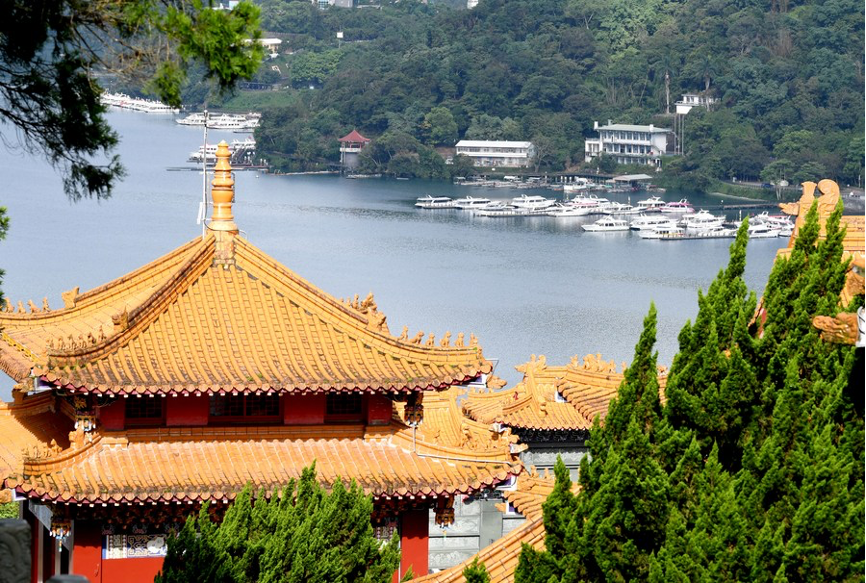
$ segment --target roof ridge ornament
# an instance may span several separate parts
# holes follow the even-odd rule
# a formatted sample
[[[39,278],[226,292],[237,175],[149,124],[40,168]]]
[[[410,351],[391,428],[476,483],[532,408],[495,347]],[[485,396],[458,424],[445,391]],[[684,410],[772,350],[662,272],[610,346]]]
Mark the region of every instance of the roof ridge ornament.
[[[213,208],[211,219],[208,225],[209,230],[227,234],[226,240],[230,243],[232,237],[239,232],[232,213],[232,204],[234,200],[234,181],[232,177],[232,168],[230,164],[230,158],[231,154],[227,143],[223,140],[217,146],[216,156],[217,160],[214,169],[214,176],[211,193]]]

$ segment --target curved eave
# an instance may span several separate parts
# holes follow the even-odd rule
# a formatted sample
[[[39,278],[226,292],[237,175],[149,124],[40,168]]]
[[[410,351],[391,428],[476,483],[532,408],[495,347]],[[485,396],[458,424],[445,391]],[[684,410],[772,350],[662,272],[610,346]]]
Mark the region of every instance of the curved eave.
[[[70,380],[53,375],[41,375],[39,380],[71,393],[82,394],[115,395],[119,397],[142,396],[169,396],[174,395],[185,396],[241,394],[314,394],[337,393],[390,393],[394,394],[443,390],[455,385],[465,384],[477,378],[489,370],[490,366],[480,369],[476,375],[466,374],[446,379],[438,379],[422,384],[408,384],[368,385],[364,386],[344,384],[326,386],[318,385],[293,385],[285,386],[239,385],[223,386],[197,385],[116,386],[77,384]]]
[[[215,492],[204,494],[181,494],[175,493],[158,496],[115,495],[111,496],[66,496],[51,493],[42,488],[27,488],[24,484],[13,478],[6,478],[3,483],[4,487],[13,490],[20,496],[45,502],[91,506],[126,506],[154,504],[191,504],[207,502],[231,502],[236,496],[238,492]],[[519,474],[520,470],[510,467],[484,479],[449,487],[420,487],[416,489],[404,488],[388,491],[365,490],[376,502],[383,503],[408,500],[413,501],[435,500],[441,497],[451,497],[455,495],[469,495],[487,489],[491,489]]]

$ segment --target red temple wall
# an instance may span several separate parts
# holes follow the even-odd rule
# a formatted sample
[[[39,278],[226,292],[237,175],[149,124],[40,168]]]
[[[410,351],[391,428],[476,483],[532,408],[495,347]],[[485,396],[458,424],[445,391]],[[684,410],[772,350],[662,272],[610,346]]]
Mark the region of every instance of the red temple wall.
[[[310,425],[321,424],[325,423],[326,399],[325,395],[293,395],[284,397],[284,424],[289,425]]]
[[[125,425],[125,399],[117,399],[114,403],[97,409],[97,413],[100,421],[105,429],[112,430],[123,430]]]
[[[102,583],[101,565],[102,561],[102,541],[101,530],[97,522],[76,520],[74,528],[72,573],[87,577],[91,583]]]
[[[154,578],[161,568],[163,563],[163,558],[129,558],[125,559],[107,559],[102,561],[103,566],[101,583],[153,583]]]
[[[387,396],[381,395],[372,395],[368,397],[367,408],[367,425],[387,425],[390,421],[392,413],[392,402]]]
[[[166,407],[166,426],[203,426],[208,424],[209,416],[209,397],[205,395],[200,396],[174,397],[165,397]]]

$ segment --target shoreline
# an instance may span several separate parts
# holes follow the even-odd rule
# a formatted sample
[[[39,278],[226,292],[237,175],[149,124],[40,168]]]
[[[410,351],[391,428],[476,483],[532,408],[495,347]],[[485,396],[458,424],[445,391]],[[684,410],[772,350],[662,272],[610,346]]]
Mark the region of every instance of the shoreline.
[[[774,206],[782,201],[771,201],[766,199],[749,197],[734,195],[730,195],[725,193],[719,192],[706,192],[705,194],[708,196],[719,197],[719,198],[724,197],[739,200],[767,203],[767,205]]]

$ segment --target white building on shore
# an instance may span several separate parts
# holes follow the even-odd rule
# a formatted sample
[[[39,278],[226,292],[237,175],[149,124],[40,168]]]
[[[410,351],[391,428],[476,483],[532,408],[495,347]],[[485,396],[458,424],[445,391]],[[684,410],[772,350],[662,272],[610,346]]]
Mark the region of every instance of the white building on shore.
[[[674,151],[675,136],[672,130],[648,125],[614,124],[609,120],[607,125],[601,126],[595,121],[594,128],[599,134],[599,138],[585,140],[585,161],[589,162],[594,158],[604,153],[614,157],[618,164],[639,164],[660,166],[660,160],[662,156]]]
[[[461,140],[456,145],[456,155],[463,154],[473,159],[475,166],[490,167],[529,167],[536,150],[532,143],[527,141],[493,141],[471,140]]]
[[[695,107],[702,107],[709,109],[720,100],[717,99],[696,94],[683,94],[681,100],[676,102],[676,114],[683,115],[688,114],[691,109]]]

